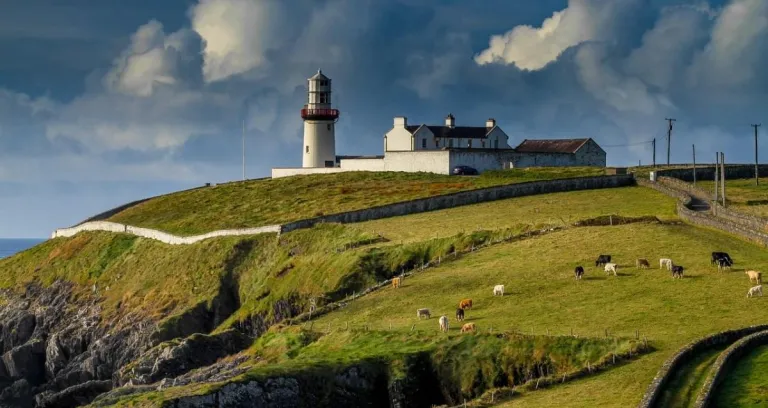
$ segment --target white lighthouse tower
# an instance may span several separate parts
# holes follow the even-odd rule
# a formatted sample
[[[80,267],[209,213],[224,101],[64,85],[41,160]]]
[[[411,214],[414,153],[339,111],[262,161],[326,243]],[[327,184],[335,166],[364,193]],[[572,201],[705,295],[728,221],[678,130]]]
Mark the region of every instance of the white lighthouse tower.
[[[339,110],[331,108],[331,80],[319,70],[316,74],[308,79],[308,103],[301,111],[301,115],[304,121],[304,131],[303,168],[326,167],[335,167],[336,160],[335,145],[335,124],[339,116]]]

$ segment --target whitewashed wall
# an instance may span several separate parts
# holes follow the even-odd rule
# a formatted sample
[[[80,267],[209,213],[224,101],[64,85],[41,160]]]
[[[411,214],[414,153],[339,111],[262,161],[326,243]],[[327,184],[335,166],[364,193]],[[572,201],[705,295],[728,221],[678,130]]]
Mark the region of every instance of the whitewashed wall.
[[[145,238],[157,240],[167,244],[176,245],[190,244],[214,237],[255,235],[265,233],[279,233],[281,230],[281,225],[273,225],[254,228],[223,230],[219,230],[204,234],[184,237],[176,236],[165,232],[152,229],[131,226],[122,224],[103,221],[95,221],[82,224],[75,227],[58,229],[52,233],[51,238],[64,237],[70,237],[80,232],[87,231],[102,231],[118,233],[125,233]]]
[[[396,152],[387,152],[384,159],[385,171],[391,171],[414,172],[429,172],[439,174],[450,174],[449,151],[445,150],[443,151]]]
[[[332,167],[328,168],[322,167],[317,168],[272,168],[272,178],[278,178],[298,175],[321,174],[340,173],[338,172],[348,171],[338,167]]]
[[[481,172],[489,170],[499,170],[504,168],[505,164],[512,160],[517,154],[510,151],[506,152],[496,151],[455,151],[450,151],[450,158],[449,167],[451,171],[455,166],[464,165],[472,167]]]
[[[343,170],[348,171],[384,171],[385,169],[384,158],[360,158],[358,159],[344,159],[340,160],[340,165]]]
[[[392,128],[385,136],[385,151],[408,151],[412,150],[412,145],[413,135],[403,126],[398,125]]]

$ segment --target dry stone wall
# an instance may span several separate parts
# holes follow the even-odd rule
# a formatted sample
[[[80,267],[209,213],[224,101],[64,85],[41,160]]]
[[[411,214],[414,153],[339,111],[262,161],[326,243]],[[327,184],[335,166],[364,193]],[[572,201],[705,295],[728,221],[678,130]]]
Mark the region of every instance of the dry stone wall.
[[[706,408],[713,405],[716,396],[715,391],[725,378],[738,360],[751,351],[754,347],[768,344],[768,331],[761,331],[744,337],[732,345],[722,353],[715,362],[712,369],[712,373],[706,380],[700,392],[694,405],[695,408]]]
[[[131,226],[117,223],[102,221],[94,221],[85,223],[74,227],[68,228],[58,229],[52,234],[52,238],[73,236],[80,232],[87,231],[103,231],[119,233],[126,233],[145,238],[153,239],[168,244],[175,245],[192,244],[212,237],[229,236],[241,236],[254,235],[266,233],[280,233],[281,225],[274,225],[255,228],[225,230],[221,230],[199,235],[183,237],[177,236],[156,230]]]

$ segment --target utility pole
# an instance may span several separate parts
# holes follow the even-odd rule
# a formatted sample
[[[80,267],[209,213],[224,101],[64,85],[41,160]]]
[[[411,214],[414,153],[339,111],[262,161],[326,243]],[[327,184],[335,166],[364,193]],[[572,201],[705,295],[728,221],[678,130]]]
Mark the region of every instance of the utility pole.
[[[653,148],[653,166],[655,169],[656,165],[656,138],[654,138],[652,142]]]
[[[668,129],[667,142],[668,147],[667,150],[667,164],[669,167],[670,163],[670,159],[671,139],[671,134],[673,127],[673,122],[677,120],[676,119],[670,118],[665,118],[669,123]]]
[[[718,172],[719,174],[719,163],[720,153],[716,151],[716,159],[714,173],[714,201],[716,202],[718,201],[719,181]]]
[[[693,151],[693,183],[695,187],[697,179],[696,174],[696,159],[695,144],[692,145]]]
[[[245,153],[245,120],[243,120],[242,127],[242,178],[244,182],[246,179],[246,174]]]
[[[721,182],[722,204],[725,209],[726,203],[726,196],[725,185],[726,175],[724,161],[725,159],[724,152],[720,153],[721,175]]]
[[[751,124],[754,128],[754,132],[755,154],[755,181],[756,185],[759,185],[759,177],[758,154],[758,127],[762,125],[760,124]]]

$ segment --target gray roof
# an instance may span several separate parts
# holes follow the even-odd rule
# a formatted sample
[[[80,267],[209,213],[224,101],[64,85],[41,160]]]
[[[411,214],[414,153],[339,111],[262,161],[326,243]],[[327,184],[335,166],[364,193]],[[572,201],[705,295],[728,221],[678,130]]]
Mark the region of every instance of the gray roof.
[[[444,138],[486,139],[490,129],[485,127],[479,127],[457,126],[456,127],[440,126],[424,125],[432,132],[435,137]],[[405,128],[411,133],[413,133],[423,125],[410,125]]]
[[[316,74],[309,78],[309,80],[328,80],[329,78],[324,75],[321,70],[318,70],[318,72]]]

